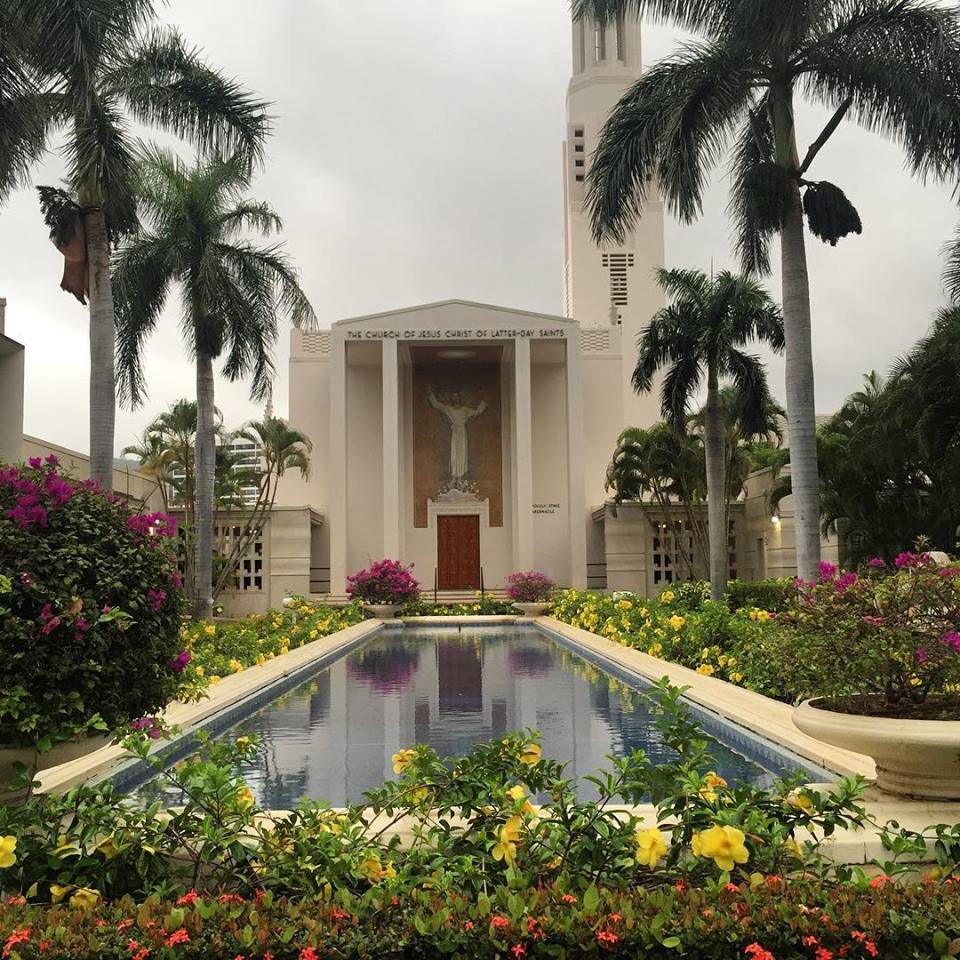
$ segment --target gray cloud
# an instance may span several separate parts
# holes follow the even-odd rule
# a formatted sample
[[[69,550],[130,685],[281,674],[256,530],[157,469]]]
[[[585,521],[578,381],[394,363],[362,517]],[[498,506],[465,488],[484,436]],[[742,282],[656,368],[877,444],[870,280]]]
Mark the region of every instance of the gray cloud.
[[[413,0],[404,4],[382,0],[171,0],[161,13],[223,68],[275,103],[276,133],[269,147],[269,161],[252,192],[274,203],[286,222],[285,238],[324,326],[339,318],[454,296],[549,312],[561,310],[562,201],[560,164],[570,52],[565,0]],[[901,151],[878,137],[848,126],[836,136],[812,173],[841,184],[861,210],[866,233],[833,249],[810,240],[818,409],[832,411],[871,368],[884,369],[925,331],[932,313],[942,302],[940,248],[953,230],[956,213],[947,187],[919,185],[904,172]],[[0,295],[8,298],[8,333],[28,346],[26,430],[82,450],[87,446],[86,313],[58,288],[60,262],[46,237],[33,191],[21,191],[0,214]],[[147,372],[151,395],[146,409],[118,416],[117,448],[131,441],[159,408],[193,392],[193,372],[178,339],[179,304],[171,302],[160,332],[151,341]],[[667,224],[667,262],[704,268],[731,266],[725,183],[720,170],[697,225]],[[218,401],[230,425],[257,414],[244,386],[217,381]],[[677,34],[658,26],[644,31],[647,62],[669,53]],[[806,107],[798,119],[803,140],[813,139],[826,117],[822,110]],[[286,411],[286,333],[278,351],[277,409]],[[36,176],[36,183],[57,182],[61,166],[54,156]],[[777,393],[782,395],[782,366],[774,360],[770,371]]]

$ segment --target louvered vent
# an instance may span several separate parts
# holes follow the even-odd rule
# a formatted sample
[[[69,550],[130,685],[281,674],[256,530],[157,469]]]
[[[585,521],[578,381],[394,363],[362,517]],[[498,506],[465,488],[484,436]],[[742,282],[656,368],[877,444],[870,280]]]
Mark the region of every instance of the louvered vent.
[[[617,306],[628,306],[628,269],[634,267],[634,253],[613,253],[601,255],[603,266],[609,270],[610,284],[610,302]]]
[[[599,328],[597,329],[581,329],[581,352],[586,353],[599,353],[608,352],[610,348],[610,333],[608,329]]]
[[[304,353],[319,354],[329,354],[331,350],[331,336],[329,331],[322,331],[318,332],[311,332],[302,334],[302,348]]]

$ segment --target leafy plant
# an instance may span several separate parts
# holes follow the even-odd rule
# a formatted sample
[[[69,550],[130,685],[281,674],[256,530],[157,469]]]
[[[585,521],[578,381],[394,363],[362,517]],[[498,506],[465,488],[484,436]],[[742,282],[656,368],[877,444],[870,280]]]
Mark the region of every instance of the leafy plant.
[[[511,573],[506,579],[506,592],[508,597],[515,602],[532,603],[539,603],[548,601],[556,585],[552,579],[543,573],[535,571]]]
[[[386,604],[401,604],[418,598],[420,590],[419,584],[411,572],[413,565],[406,567],[399,561],[386,559],[373,563],[370,567],[347,577],[347,593],[351,598],[369,603]]]
[[[118,499],[103,495],[93,482],[78,483],[60,471],[56,457],[32,458],[28,464],[0,469],[0,575],[9,579],[11,590],[2,597],[6,611],[0,621],[0,642],[3,652],[0,673],[0,743],[48,750],[57,742],[73,738],[92,727],[117,726],[166,706],[176,691],[177,679],[173,666],[182,646],[179,636],[182,601],[171,542],[176,533],[175,521],[165,514],[135,515]]]

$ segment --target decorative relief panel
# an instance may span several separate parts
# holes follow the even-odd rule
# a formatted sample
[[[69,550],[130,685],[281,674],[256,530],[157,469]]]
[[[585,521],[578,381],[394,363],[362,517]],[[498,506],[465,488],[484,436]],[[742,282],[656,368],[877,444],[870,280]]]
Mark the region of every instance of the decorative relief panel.
[[[413,364],[414,523],[416,527],[428,527],[428,501],[489,501],[489,523],[493,528],[503,525],[502,492],[502,431],[500,365],[496,362],[452,363],[433,361]]]

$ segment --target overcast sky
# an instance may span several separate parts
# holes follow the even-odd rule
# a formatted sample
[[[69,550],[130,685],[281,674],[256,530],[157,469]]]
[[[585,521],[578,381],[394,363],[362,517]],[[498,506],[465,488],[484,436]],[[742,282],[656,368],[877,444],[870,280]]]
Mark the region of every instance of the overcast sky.
[[[562,244],[561,142],[571,54],[566,0],[171,0],[160,15],[206,51],[210,62],[236,76],[275,104],[276,128],[265,169],[252,193],[273,203],[285,221],[285,240],[323,326],[345,317],[454,297],[552,313],[561,312]],[[811,174],[840,184],[859,208],[866,233],[832,248],[810,241],[818,411],[831,412],[871,368],[884,370],[926,330],[932,313],[942,304],[940,251],[958,220],[948,188],[912,182],[894,145],[847,125],[832,141]],[[62,260],[47,239],[33,190],[22,190],[0,213],[0,295],[8,298],[7,335],[27,344],[26,432],[79,450],[87,450],[87,313],[59,287]],[[194,395],[194,373],[180,345],[176,301],[149,346],[147,406],[117,414],[117,449],[133,441],[149,420],[178,397]],[[723,170],[717,174],[703,218],[694,226],[667,224],[667,265],[733,267],[724,208],[727,184]],[[217,381],[217,401],[230,427],[260,412],[248,399],[246,385]],[[643,50],[647,64],[668,54],[678,37],[665,28],[646,28]],[[287,412],[287,332],[278,346],[277,412]],[[798,121],[803,144],[816,137],[825,115],[804,108]],[[36,183],[57,183],[61,167],[54,156],[35,176]],[[774,361],[770,373],[776,394],[783,397],[782,366]]]

